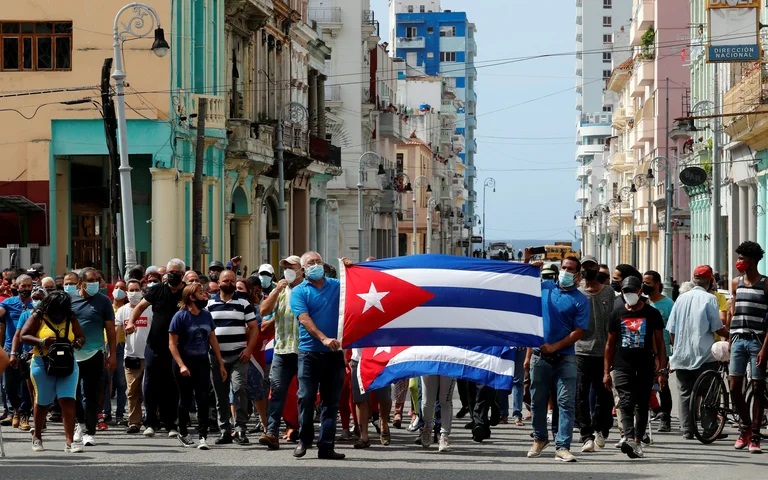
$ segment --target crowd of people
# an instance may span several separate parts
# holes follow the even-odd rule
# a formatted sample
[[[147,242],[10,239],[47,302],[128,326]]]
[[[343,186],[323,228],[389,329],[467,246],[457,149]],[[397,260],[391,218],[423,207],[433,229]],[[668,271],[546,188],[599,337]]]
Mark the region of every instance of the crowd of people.
[[[612,430],[617,429],[617,448],[632,459],[644,457],[643,445],[648,443],[649,414],[658,420],[658,432],[672,432],[673,393],[668,386],[669,374],[676,375],[680,435],[693,440],[695,423],[689,407],[694,384],[703,372],[719,368],[711,349],[716,341],[730,342],[729,387],[740,422],[735,448],[759,454],[762,423],[768,303],[768,283],[757,267],[765,252],[757,243],[747,241],[736,248],[738,276],[731,281],[729,298],[718,292],[716,275],[708,265],[698,265],[673,298],[664,295],[661,276],[653,269],[642,273],[626,263],[610,268],[589,256],[564,258],[560,265],[536,263],[541,269],[543,345],[515,348],[515,378],[510,392],[436,374],[402,380],[376,391],[361,392],[358,376],[361,349],[343,350],[337,338],[341,286],[334,269],[313,251],[280,260],[280,278],[268,263],[242,277],[239,256],[227,263],[211,262],[207,274],[188,269],[182,260],[172,259],[163,267],[134,268],[124,278],[110,282],[92,267],[52,278],[37,263],[24,272],[4,271],[0,291],[0,336],[5,342],[0,364],[4,410],[0,423],[31,433],[33,452],[44,451],[43,433],[49,422],[63,422],[66,452],[76,453],[97,445],[97,432],[121,427],[127,434],[151,437],[164,433],[186,447],[209,450],[209,433],[215,445],[250,445],[249,434],[259,433],[258,443],[273,451],[291,443],[294,457],[302,458],[313,445],[320,459],[343,459],[336,442],[351,442],[355,449],[371,448],[371,424],[383,447],[391,443],[391,427],[417,433],[416,442],[426,449],[436,442],[439,453],[451,451],[452,418],[470,417],[465,425],[476,443],[491,437],[491,427],[504,423],[530,428],[533,441],[527,456],[536,459],[554,441],[556,461],[577,461],[571,450],[575,430],[584,455],[605,447]],[[751,382],[755,400],[749,406],[743,396],[745,377]],[[454,389],[462,405],[454,415]],[[531,252],[526,249],[523,261],[530,262]]]

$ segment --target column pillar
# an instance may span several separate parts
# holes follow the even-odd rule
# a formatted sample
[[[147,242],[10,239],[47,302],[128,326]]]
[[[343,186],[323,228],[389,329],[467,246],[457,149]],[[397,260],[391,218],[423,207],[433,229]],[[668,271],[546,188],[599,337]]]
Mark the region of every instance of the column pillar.
[[[329,219],[326,199],[318,199],[316,205],[317,241],[316,249],[321,254],[322,258],[329,258],[328,245],[328,231]]]
[[[223,240],[224,251],[225,253],[223,262],[226,263],[225,259],[227,260],[233,257],[235,253],[231,251],[232,226],[232,221],[236,216],[232,213],[226,213],[224,217],[225,224],[224,229],[224,233],[225,237]]]
[[[318,106],[317,97],[318,93],[317,88],[317,71],[310,69],[308,73],[308,106],[310,130],[313,135],[318,135]]]
[[[251,244],[251,240],[250,236],[251,230],[251,220],[250,215],[235,215],[236,229],[236,246],[238,251],[233,253],[236,255],[243,255],[243,266],[247,266],[249,271],[251,271],[258,267],[259,264],[257,259],[250,256]],[[243,270],[243,275],[247,275],[249,272]]]
[[[317,228],[318,224],[317,219],[317,207],[318,199],[314,198],[310,198],[309,215],[309,250],[318,251],[318,235]]]
[[[757,186],[751,183],[746,186],[747,197],[747,201],[741,210],[745,212],[747,219],[747,237],[744,237],[743,240],[753,240],[756,238],[757,228],[757,218],[755,208],[757,204]],[[762,204],[764,208],[767,205]]]
[[[164,264],[169,260],[183,253],[176,251],[175,236],[178,207],[178,194],[175,180],[177,171],[173,169],[149,168],[152,179],[152,218],[151,229],[152,247],[149,263],[158,265]]]
[[[325,82],[327,77],[321,74],[317,76],[317,104],[318,126],[318,136],[325,139],[326,131],[326,122],[325,99]]]

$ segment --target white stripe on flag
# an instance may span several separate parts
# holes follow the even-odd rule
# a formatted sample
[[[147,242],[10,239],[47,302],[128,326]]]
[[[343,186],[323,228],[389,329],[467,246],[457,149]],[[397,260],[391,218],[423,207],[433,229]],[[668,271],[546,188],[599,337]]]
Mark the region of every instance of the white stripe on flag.
[[[490,371],[501,375],[514,376],[514,361],[510,359],[506,359],[471,350],[464,349],[459,347],[439,346],[422,346],[418,347],[411,347],[396,355],[388,362],[388,366],[411,361],[417,361],[427,359],[429,360],[475,367]]]
[[[395,269],[383,270],[382,272],[421,287],[450,287],[483,289],[506,292],[514,292],[541,297],[541,282],[540,278],[523,275],[480,271],[451,270],[447,269],[424,269],[415,268],[411,269]]]
[[[240,326],[231,326],[215,327],[215,333],[217,336],[228,335],[245,335],[246,329],[245,325]]]
[[[395,329],[424,328],[447,329],[460,328],[501,331],[543,336],[543,325],[540,317],[523,313],[493,310],[487,310],[472,308],[442,307],[418,307],[404,314],[379,328],[382,329]]]

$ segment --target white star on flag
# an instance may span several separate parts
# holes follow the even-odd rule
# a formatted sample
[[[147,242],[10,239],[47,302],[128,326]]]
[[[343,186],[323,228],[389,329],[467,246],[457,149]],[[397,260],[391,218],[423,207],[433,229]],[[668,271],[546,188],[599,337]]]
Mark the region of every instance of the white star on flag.
[[[366,301],[362,314],[371,308],[374,307],[384,313],[384,310],[381,301],[384,297],[391,292],[378,292],[373,282],[372,282],[369,289],[368,293],[361,294],[357,294],[357,296]]]
[[[373,355],[374,357],[381,353],[391,353],[391,347],[377,347]]]

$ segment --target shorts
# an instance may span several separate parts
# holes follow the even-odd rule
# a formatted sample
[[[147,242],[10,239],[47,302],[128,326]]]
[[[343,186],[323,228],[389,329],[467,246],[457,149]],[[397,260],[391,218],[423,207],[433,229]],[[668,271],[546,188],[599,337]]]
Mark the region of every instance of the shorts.
[[[765,378],[765,368],[758,369],[757,364],[757,357],[763,345],[758,338],[751,336],[747,337],[743,336],[739,336],[732,341],[730,351],[729,376],[744,377],[747,371],[747,366],[749,366],[749,370],[752,379],[759,380]]]
[[[34,356],[31,365],[31,379],[35,388],[35,404],[43,406],[47,406],[53,403],[55,399],[72,399],[76,398],[76,391],[79,374],[79,367],[76,361],[73,372],[68,377],[54,377],[47,374],[45,370],[43,358],[39,356]]]
[[[354,403],[363,403],[368,401],[370,392],[361,393],[360,383],[358,377],[358,361],[351,361],[350,364],[352,368],[351,377],[352,383],[351,388]],[[373,390],[379,401],[382,401],[391,398],[391,384],[377,389]]]
[[[249,401],[259,401],[267,398],[268,390],[268,385],[259,368],[249,362],[247,378],[247,384],[246,388]]]

